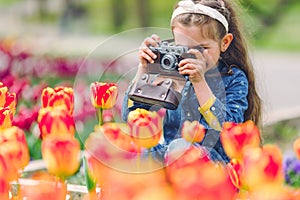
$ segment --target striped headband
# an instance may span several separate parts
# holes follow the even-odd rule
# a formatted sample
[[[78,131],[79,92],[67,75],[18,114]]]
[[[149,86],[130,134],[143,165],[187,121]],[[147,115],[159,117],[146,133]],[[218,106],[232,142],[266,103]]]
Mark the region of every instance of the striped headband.
[[[218,11],[208,6],[203,5],[198,3],[195,4],[192,0],[183,0],[178,3],[178,6],[173,12],[171,20],[171,25],[175,17],[182,14],[189,13],[201,14],[206,15],[218,21],[225,27],[227,33],[228,31],[228,23],[224,15],[223,15]]]

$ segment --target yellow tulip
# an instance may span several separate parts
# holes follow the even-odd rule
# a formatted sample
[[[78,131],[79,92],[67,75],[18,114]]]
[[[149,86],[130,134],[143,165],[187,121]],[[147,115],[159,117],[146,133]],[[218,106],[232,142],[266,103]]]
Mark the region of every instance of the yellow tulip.
[[[42,108],[51,107],[59,107],[61,106],[64,107],[71,116],[74,110],[74,92],[72,88],[68,87],[64,87],[60,86],[62,87],[57,87],[53,88],[49,87],[45,88],[42,92],[41,98],[42,100]]]
[[[128,123],[131,129],[131,135],[133,139],[133,140],[139,147],[150,148],[155,146],[158,144],[163,132],[162,121],[162,116],[158,114],[158,113],[154,111],[150,111],[143,109],[138,108],[137,110],[131,111],[128,115]]]
[[[182,132],[181,133],[183,138],[187,141],[192,143],[195,142],[200,142],[204,139],[205,133],[205,129],[203,125],[202,125],[197,121],[189,122],[191,121],[185,121],[183,124],[182,128]]]
[[[7,107],[0,107],[0,130],[6,129],[11,127],[12,125],[13,114],[11,110]]]
[[[109,109],[113,107],[116,103],[118,94],[118,89],[117,84],[113,83],[93,82],[90,86],[91,95],[91,99],[92,105],[96,108]]]
[[[39,110],[38,119],[38,124],[41,134],[41,138],[45,138],[48,135],[69,134],[74,135],[75,133],[75,123],[73,117],[69,114],[67,110],[61,107],[59,107],[53,108],[49,107],[47,108],[42,108]]]
[[[52,174],[63,179],[64,179],[74,174],[78,169],[80,165],[80,145],[77,139],[72,136],[73,135],[67,134],[60,135],[51,135],[45,138],[42,142],[42,157],[46,164],[48,171]]]

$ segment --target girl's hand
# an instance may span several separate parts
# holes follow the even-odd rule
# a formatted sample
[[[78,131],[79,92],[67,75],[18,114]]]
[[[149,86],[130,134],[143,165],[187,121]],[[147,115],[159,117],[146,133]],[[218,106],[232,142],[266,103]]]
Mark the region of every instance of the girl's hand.
[[[195,49],[191,49],[187,52],[193,54],[194,54],[196,58],[189,58],[181,60],[178,65],[178,70],[180,74],[189,76],[189,80],[193,83],[199,82],[203,80],[204,80],[204,76],[206,72],[214,66],[210,57],[208,53],[208,50],[205,50],[201,53],[199,50]]]
[[[139,50],[138,54],[140,62],[141,65],[145,67],[147,64],[148,63],[153,63],[156,58],[157,58],[156,54],[152,52],[149,48],[149,46],[153,46],[156,47],[161,40],[159,36],[155,34],[154,34],[149,37],[146,38],[143,42]]]

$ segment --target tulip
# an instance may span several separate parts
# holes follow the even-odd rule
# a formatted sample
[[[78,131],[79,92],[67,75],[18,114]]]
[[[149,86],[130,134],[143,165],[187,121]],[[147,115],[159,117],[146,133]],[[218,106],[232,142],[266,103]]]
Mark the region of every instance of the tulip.
[[[241,165],[237,159],[231,159],[229,163],[228,162],[227,167],[228,173],[230,177],[232,183],[236,188],[241,189],[242,184],[240,178],[242,170],[242,166]]]
[[[1,174],[0,176],[0,199],[3,200],[7,200],[11,199],[9,197],[9,193],[10,187],[9,182],[2,178],[1,179]],[[1,160],[0,162],[0,175],[1,173]]]
[[[61,135],[52,135],[45,138],[42,142],[42,156],[44,161],[45,161],[48,172],[64,180],[66,178],[74,174],[78,169],[80,165],[80,144],[76,138],[71,135],[67,134],[63,134]]]
[[[12,126],[13,113],[12,112],[8,107],[0,107],[0,130],[6,129]]]
[[[300,158],[300,138],[299,138],[295,140],[293,144],[293,148],[296,155],[299,160]]]
[[[138,108],[137,110],[131,111],[128,115],[128,123],[131,129],[131,135],[132,137],[134,142],[140,147],[149,148],[153,147],[157,145],[162,135],[162,118],[158,113],[154,111],[150,111],[143,109]]]
[[[61,106],[65,108],[68,112],[71,116],[72,115],[74,110],[74,92],[72,88],[66,87],[57,87],[53,89],[54,88],[46,87],[42,92],[41,98],[42,100],[42,108],[51,107],[56,107]]]
[[[88,163],[94,166],[97,165],[103,165],[102,163],[115,169],[129,170],[132,168],[132,164],[128,161],[135,159],[138,152],[138,148],[133,142],[129,134],[130,130],[128,124],[122,123],[112,123],[106,123],[102,126],[96,126],[95,132],[91,133],[85,142],[85,147],[87,154],[87,159]],[[97,168],[104,168],[102,167],[92,167],[93,171],[94,177],[102,177],[102,169],[99,174]],[[96,179],[100,182],[101,178]],[[97,161],[101,163],[97,164]]]
[[[280,150],[278,146],[272,145],[266,145],[262,148],[256,148],[248,149],[245,154],[242,163],[243,168],[241,176],[241,180],[245,186],[249,188],[250,190],[254,190],[258,189],[263,186],[281,187],[284,181],[284,174],[283,170],[282,163],[283,158]]]
[[[205,129],[203,125],[202,125],[197,121],[189,122],[191,121],[185,121],[183,124],[182,131],[181,133],[183,138],[187,141],[192,143],[197,142],[201,142],[203,139],[205,135]]]
[[[92,105],[96,108],[98,108],[97,112],[99,123],[99,125],[102,125],[104,121],[103,110],[104,109],[109,109],[113,107],[116,103],[118,94],[118,88],[116,84],[114,83],[106,83],[98,82],[94,82],[90,85],[91,97],[91,101]]]
[[[67,191],[67,185],[62,181],[52,178],[51,180],[50,178],[45,176],[42,176],[38,178],[35,177],[29,180],[21,180],[19,184],[20,189],[20,193],[19,195],[20,199],[41,200],[41,199],[46,200],[64,200],[66,199]]]
[[[14,160],[13,161],[15,164],[16,168],[21,169],[22,169],[29,163],[30,157],[27,143],[25,134],[23,130],[15,126],[12,127],[1,131],[0,132],[0,148],[4,148],[2,152],[5,152],[11,155],[10,158]]]
[[[75,123],[73,117],[69,114],[67,110],[62,107],[50,108],[52,107],[48,108],[42,108],[39,110],[38,119],[38,124],[41,134],[41,138],[45,138],[48,135],[69,134],[74,135],[75,133]]]
[[[117,84],[113,83],[106,83],[98,82],[94,82],[90,85],[91,97],[91,101],[94,107],[96,108],[109,109],[113,107],[116,103],[118,92]]]
[[[178,152],[170,152],[167,156],[166,160],[169,163],[166,168],[167,177],[171,184],[175,190],[177,195],[183,195],[189,199],[221,200],[233,200],[236,194],[236,189],[231,182],[229,175],[223,166],[215,164],[208,159],[207,155],[207,151],[201,147],[197,147],[192,144],[178,159]],[[176,161],[173,157],[177,157]]]
[[[260,134],[259,130],[252,121],[251,122],[250,120],[240,124],[238,124],[230,122],[226,122],[223,124],[223,128],[220,134],[220,138],[224,149],[227,155],[231,158],[235,158],[239,160],[241,160],[243,156],[244,151],[249,148],[258,147],[260,146]]]
[[[7,86],[5,86],[1,81],[0,83],[0,105],[2,108],[5,103],[6,95],[6,94],[8,90]]]
[[[101,131],[107,138],[111,143],[122,150],[129,152],[135,153],[138,151],[136,146],[134,145],[132,140],[130,136],[130,127],[127,125],[129,124],[121,123],[117,123],[109,122],[100,127]]]
[[[11,93],[9,92],[7,87],[1,82],[0,83],[0,107],[8,107],[12,112],[12,114],[15,114],[16,106],[17,102],[16,98],[16,94],[15,93]]]

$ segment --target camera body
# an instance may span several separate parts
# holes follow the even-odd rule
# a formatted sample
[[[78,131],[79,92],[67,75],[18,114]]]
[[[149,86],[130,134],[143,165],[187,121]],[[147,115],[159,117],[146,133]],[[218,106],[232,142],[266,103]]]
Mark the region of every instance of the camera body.
[[[195,58],[195,54],[188,53],[189,48],[185,46],[174,45],[173,40],[165,40],[160,43],[157,47],[149,46],[150,50],[155,53],[157,57],[154,61],[154,63],[147,63],[147,73],[142,75],[137,82],[134,84],[129,92],[129,98],[135,102],[136,102],[152,106],[160,106],[169,109],[177,109],[181,99],[181,93],[184,86],[188,78],[179,73],[178,69],[178,65],[181,60],[188,58]],[[196,48],[203,53],[203,48],[198,46],[192,48]]]
[[[187,46],[183,46],[175,45],[172,44],[167,41],[162,41],[157,47],[149,46],[150,50],[155,53],[157,57],[154,61],[154,63],[149,63],[147,67],[150,74],[158,74],[166,76],[184,77],[178,72],[178,63],[182,60],[188,58],[195,58],[194,54],[187,53],[189,49]]]

